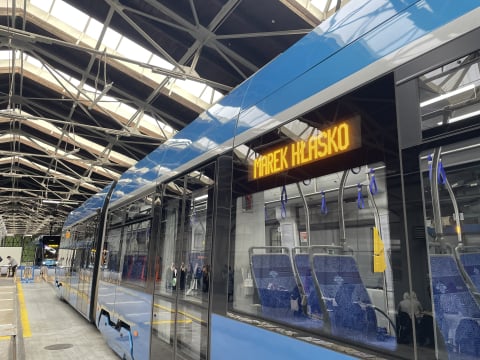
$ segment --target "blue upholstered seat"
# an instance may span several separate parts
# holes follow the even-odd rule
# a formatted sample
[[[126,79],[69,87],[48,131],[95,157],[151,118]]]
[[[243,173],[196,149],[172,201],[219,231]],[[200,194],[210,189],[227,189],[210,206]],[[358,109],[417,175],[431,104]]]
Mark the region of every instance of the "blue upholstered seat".
[[[262,313],[268,317],[279,318],[284,318],[287,311],[290,310],[291,305],[290,303],[291,293],[296,290],[298,291],[289,255],[276,253],[274,254],[252,254],[251,259],[252,270],[255,282],[262,307]]]
[[[317,254],[313,256],[313,266],[318,283],[324,300],[327,305],[328,312],[332,329],[334,335],[362,342],[367,342],[376,338],[377,330],[377,324],[376,315],[365,287],[361,279],[355,259],[352,256],[342,255]]]
[[[309,254],[295,254],[294,257],[295,265],[297,269],[300,281],[301,281],[304,291],[307,296],[307,302],[310,307],[312,314],[320,315],[322,311],[320,304],[320,298],[318,295],[315,287],[309,260]]]
[[[456,261],[452,255],[430,255],[431,274],[432,282],[432,289],[435,311],[435,319],[438,327],[444,339],[447,343],[447,347],[449,354],[449,358],[454,359],[464,354],[476,357],[480,356],[480,327],[478,323],[480,320],[480,309],[469,290],[461,274]]]
[[[480,253],[464,253],[460,255],[460,260],[465,271],[469,277],[472,284],[475,286],[476,290],[480,292]]]

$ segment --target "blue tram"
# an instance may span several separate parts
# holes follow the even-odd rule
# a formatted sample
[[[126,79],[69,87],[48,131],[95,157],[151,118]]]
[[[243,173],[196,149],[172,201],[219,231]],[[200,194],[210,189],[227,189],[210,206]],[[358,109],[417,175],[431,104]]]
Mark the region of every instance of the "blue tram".
[[[366,357],[456,359],[480,357],[480,310],[479,306],[480,262],[480,98],[479,0],[373,0],[353,1],[230,93],[175,136],[123,174],[120,178],[70,213],[63,229],[56,275],[57,293],[99,328],[114,351],[123,359],[294,359]]]

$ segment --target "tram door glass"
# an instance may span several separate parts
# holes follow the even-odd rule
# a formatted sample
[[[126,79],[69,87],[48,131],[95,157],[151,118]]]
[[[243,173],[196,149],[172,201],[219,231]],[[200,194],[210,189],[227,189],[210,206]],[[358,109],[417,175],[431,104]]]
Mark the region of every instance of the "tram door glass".
[[[428,244],[432,316],[435,322],[435,340],[436,349],[440,357],[462,356],[476,358],[480,357],[480,309],[478,295],[480,288],[480,139],[447,145],[427,151],[420,156],[424,199],[425,235]]]
[[[91,298],[92,278],[92,272],[94,267],[96,242],[97,221],[91,222],[87,221],[84,228],[83,239],[81,245],[77,251],[80,250],[81,254],[81,265],[79,273],[80,277],[79,288],[79,293],[77,301],[79,310],[86,316],[88,316]]]
[[[71,286],[74,291],[75,295],[71,294],[71,303],[82,313],[87,316],[89,311],[93,264],[94,264],[96,238],[95,238],[98,221],[97,216],[76,226],[72,232],[74,240],[73,244],[74,248],[73,257],[71,261],[72,266],[71,277]]]
[[[160,233],[156,257],[153,333],[152,338],[152,356],[174,351],[176,358],[189,359],[202,359],[207,357],[208,333],[208,311],[210,271],[211,235],[212,221],[210,201],[213,184],[214,165],[209,165],[165,185],[161,202],[161,210]]]
[[[148,259],[148,251],[150,243],[152,218],[152,195],[146,195],[124,206],[109,210],[106,226],[106,232],[99,260],[101,272],[99,273],[100,281],[98,288],[98,304],[101,309],[109,314],[112,323],[104,322],[98,322],[101,331],[109,335],[110,326],[123,334],[129,333],[134,337],[133,346],[133,352],[138,353],[140,357],[147,353],[150,346],[152,298],[151,290],[147,289]],[[131,343],[125,342],[119,353],[126,351],[131,351]]]
[[[66,285],[62,287],[62,295],[66,300],[70,302],[70,292],[72,281],[72,267],[74,259],[75,251],[75,244],[76,232],[75,227],[72,227],[63,231],[58,254],[58,261],[57,265],[55,269],[55,278],[61,283]]]

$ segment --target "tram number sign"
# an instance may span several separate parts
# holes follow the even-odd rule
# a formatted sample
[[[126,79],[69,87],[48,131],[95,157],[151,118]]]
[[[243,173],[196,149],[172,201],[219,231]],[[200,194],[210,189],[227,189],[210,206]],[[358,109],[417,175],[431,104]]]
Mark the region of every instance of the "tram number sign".
[[[361,138],[360,119],[358,116],[351,119],[343,121],[326,129],[318,130],[306,140],[302,140],[290,143],[282,147],[260,155],[254,161],[250,171],[252,180],[263,178],[318,161],[355,149],[361,146]]]

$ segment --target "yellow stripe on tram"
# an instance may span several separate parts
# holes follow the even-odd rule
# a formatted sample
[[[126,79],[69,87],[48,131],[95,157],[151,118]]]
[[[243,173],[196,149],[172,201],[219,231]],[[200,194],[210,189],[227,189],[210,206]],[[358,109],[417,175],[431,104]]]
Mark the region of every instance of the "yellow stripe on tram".
[[[187,313],[183,311],[178,311],[178,313],[196,321],[200,323],[205,323],[205,321],[191,314]],[[174,310],[170,308],[160,305],[161,304],[154,303],[153,306],[161,309],[171,313],[174,313]]]
[[[175,320],[156,320],[151,323],[153,325],[167,324],[170,324],[175,322]],[[183,320],[177,320],[176,323],[183,323],[188,324],[192,323],[192,320],[190,319],[187,319]],[[146,323],[144,324],[149,324],[147,323]]]
[[[21,285],[21,282],[17,282],[17,291],[19,303],[20,317],[22,327],[23,331],[23,337],[31,337],[31,331],[26,307],[25,302],[23,291],[23,289]]]

